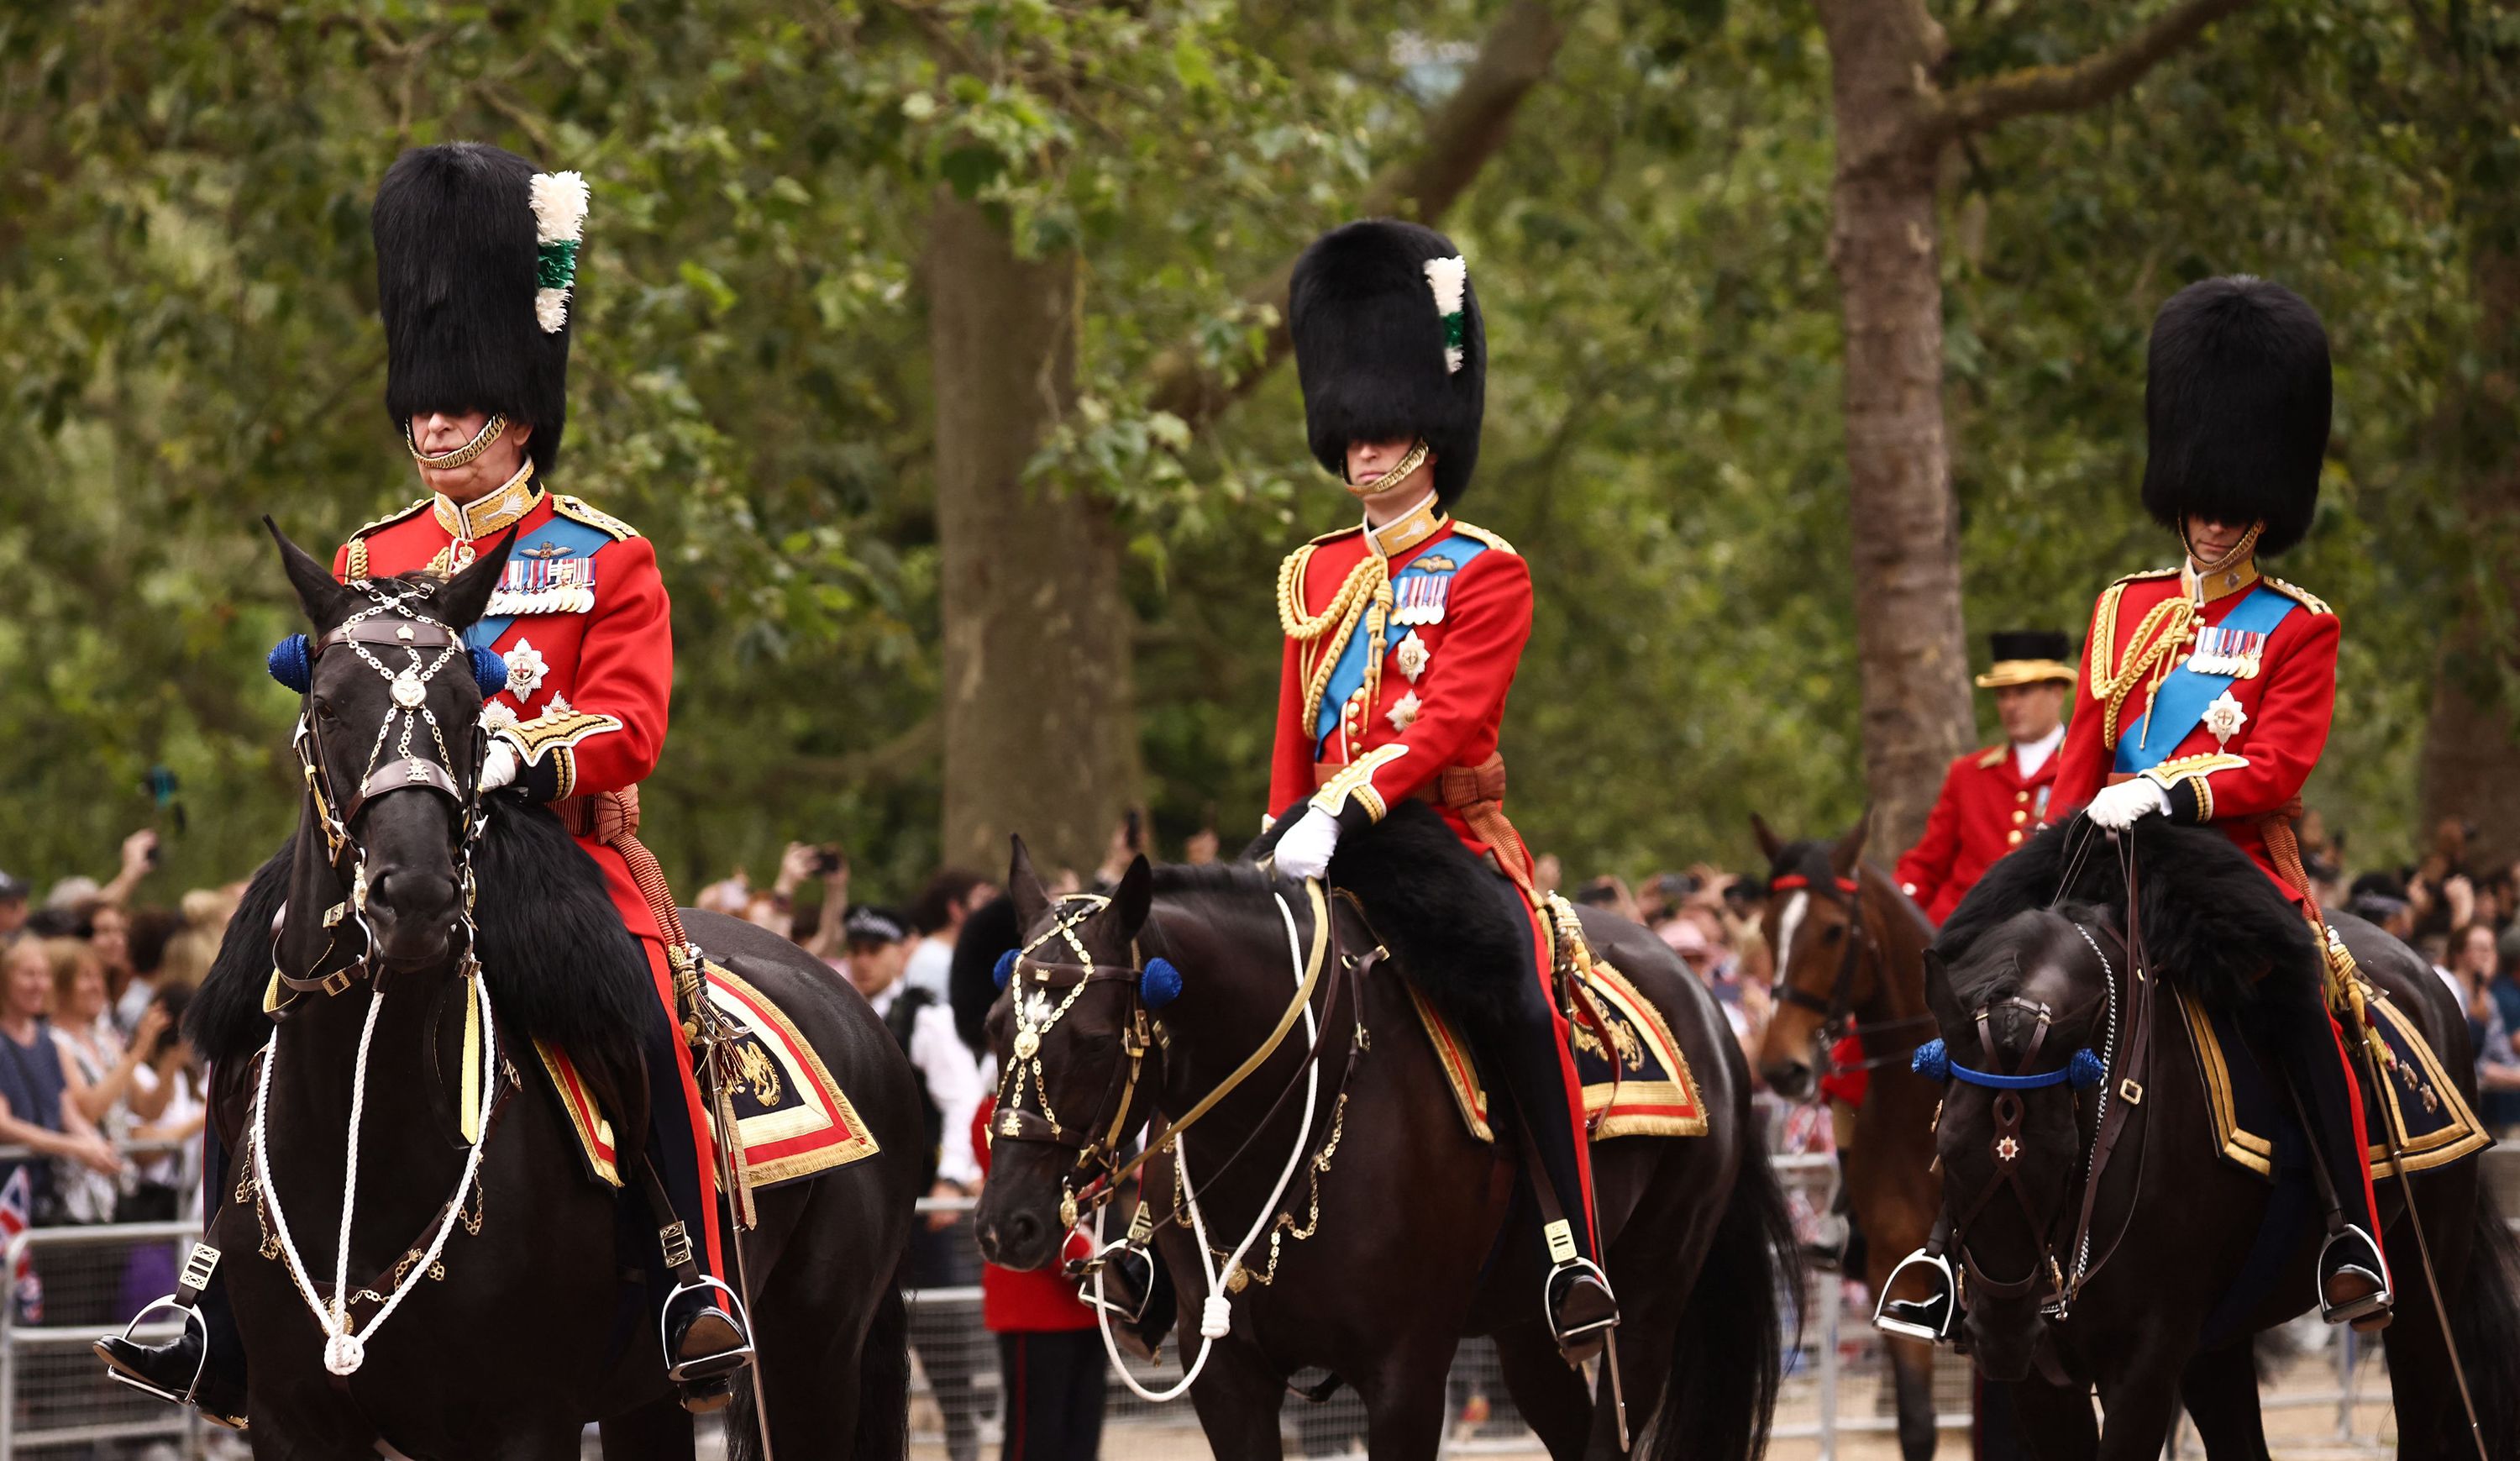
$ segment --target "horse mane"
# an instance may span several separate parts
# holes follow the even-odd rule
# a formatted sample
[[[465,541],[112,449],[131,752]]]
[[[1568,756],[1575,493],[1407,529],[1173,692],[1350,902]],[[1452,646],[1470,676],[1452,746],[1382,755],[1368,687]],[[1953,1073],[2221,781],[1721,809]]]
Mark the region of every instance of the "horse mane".
[[[2118,835],[2133,842],[2140,886],[2140,926],[2148,961],[2213,1007],[2232,1008],[2256,998],[2258,979],[2272,967],[2320,968],[2321,950],[2307,922],[2248,854],[2212,827],[2181,827],[2154,816]],[[2129,901],[2117,852],[2087,820],[2046,829],[1994,865],[1944,924],[1933,948],[1956,971],[1980,941],[2021,912],[2074,901],[2124,929]],[[2068,880],[2068,865],[2086,838],[2092,842]]]
[[[293,834],[252,876],[222,936],[220,946],[184,1018],[185,1035],[198,1053],[210,1064],[247,1057],[266,1041],[272,1026],[261,1005],[273,968],[273,927],[286,902],[295,842]]]
[[[584,1067],[628,1073],[643,1070],[638,1034],[654,999],[645,952],[614,911],[602,872],[548,809],[504,797],[495,800],[475,851],[477,949],[499,1022],[510,1032],[564,1048]],[[261,1004],[272,971],[270,930],[286,901],[295,844],[294,835],[253,877],[189,1013],[185,1027],[197,1050],[212,1063],[248,1056],[268,1039],[272,1025]]]
[[[1278,885],[1274,875],[1247,861],[1218,862],[1199,864],[1158,864],[1153,867],[1152,890],[1158,895],[1193,896],[1208,895],[1231,897],[1269,892]]]

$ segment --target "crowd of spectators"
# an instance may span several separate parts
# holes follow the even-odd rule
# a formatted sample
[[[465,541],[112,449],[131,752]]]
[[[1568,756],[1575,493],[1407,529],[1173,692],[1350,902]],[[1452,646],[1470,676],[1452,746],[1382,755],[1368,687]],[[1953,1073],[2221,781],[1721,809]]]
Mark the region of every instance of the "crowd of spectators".
[[[157,862],[157,834],[144,830],[125,840],[113,878],[63,877],[38,899],[24,881],[0,872],[0,1202],[30,1226],[191,1219],[200,1213],[199,1140],[205,1113],[203,1074],[181,1031],[182,1015],[210,963],[243,890],[242,884],[186,891],[172,907],[140,897]],[[79,1323],[115,1321],[172,1287],[173,1256],[161,1247],[125,1254],[53,1249],[18,1292],[22,1316]]]

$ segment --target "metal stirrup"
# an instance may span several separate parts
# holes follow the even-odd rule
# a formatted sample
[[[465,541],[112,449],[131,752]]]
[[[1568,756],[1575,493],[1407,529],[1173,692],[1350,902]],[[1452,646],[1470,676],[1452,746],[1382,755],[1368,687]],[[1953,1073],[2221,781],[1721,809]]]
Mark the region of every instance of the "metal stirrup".
[[[116,1364],[107,1365],[108,1374],[118,1382],[171,1403],[192,1406],[208,1364],[210,1338],[206,1318],[197,1305],[220,1260],[220,1251],[206,1243],[198,1241],[188,1256],[176,1292],[151,1302],[135,1313],[120,1336],[123,1342],[138,1346],[138,1332],[146,1318],[157,1312],[170,1310],[184,1315],[185,1338],[198,1329],[201,1340],[201,1356],[185,1389],[179,1394]]]
[[[725,1282],[704,1274],[695,1281],[679,1284],[669,1293],[659,1310],[659,1339],[668,1366],[668,1378],[679,1385],[697,1379],[711,1379],[750,1363],[754,1353],[750,1325],[740,1296]],[[685,1362],[673,1352],[671,1337],[666,1328],[676,1301],[685,1295],[699,1290],[714,1290],[724,1297],[724,1306],[744,1342],[737,1347]],[[719,1366],[703,1376],[688,1373],[694,1366]]]
[[[1958,1314],[1957,1275],[1947,1256],[1921,1248],[1901,1260],[1884,1282],[1873,1318],[1875,1328],[1892,1335],[1939,1344],[1949,1339]],[[1902,1275],[1912,1266],[1924,1269],[1939,1278],[1943,1311],[1939,1322],[1930,1326],[1892,1315],[1890,1292]],[[1920,1303],[1914,1301],[1903,1301],[1908,1306],[1924,1307],[1935,1301],[1930,1299]]]

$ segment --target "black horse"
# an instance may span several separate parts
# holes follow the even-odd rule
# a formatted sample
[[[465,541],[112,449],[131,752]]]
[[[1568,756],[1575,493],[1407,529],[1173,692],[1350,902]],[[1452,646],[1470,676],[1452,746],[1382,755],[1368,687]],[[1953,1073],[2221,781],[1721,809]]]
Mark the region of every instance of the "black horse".
[[[405,675],[394,631],[466,627],[478,616],[506,560],[505,546],[449,579],[380,580],[390,611],[280,537],[283,562],[319,638],[363,615],[361,639],[317,654],[306,703],[307,788],[295,835],[255,877],[190,1021],[198,1044],[215,1063],[214,1119],[235,1153],[209,1230],[249,1366],[248,1422],[258,1457],[373,1456],[382,1443],[411,1458],[575,1458],[583,1426],[599,1420],[614,1460],[691,1456],[693,1430],[666,1378],[653,1310],[664,1278],[634,1158],[649,1097],[632,1030],[649,989],[644,958],[611,909],[600,875],[548,810],[494,797],[471,839],[482,698],[459,643],[452,672]],[[784,1456],[899,1456],[906,1446],[906,1314],[892,1281],[912,1217],[921,1124],[913,1073],[878,1022],[816,961],[775,936],[720,916],[684,912],[689,936],[784,1008],[841,1083],[882,1150],[876,1156],[760,1194],[758,1227],[743,1238],[771,1445]],[[327,1371],[328,1339],[292,1271],[290,1246],[329,1306],[351,1150],[359,1155],[347,1263],[360,1323],[417,1267],[406,1301],[363,1339],[363,1362],[345,1377]],[[592,1183],[530,1042],[537,1036],[567,1048],[622,1135],[624,1194]],[[373,782],[373,749],[408,708],[424,711],[415,743],[382,753],[420,763],[404,788]],[[263,1013],[275,967],[294,979],[338,969],[362,954],[357,975],[296,996],[275,1023]],[[484,1129],[475,1180],[461,1188],[472,1145],[460,1114],[470,1109]],[[730,1434],[751,1433],[748,1387],[740,1387]],[[469,950],[490,994],[487,1021],[476,1012]],[[484,1067],[466,1058],[475,1032],[486,1033]],[[475,883],[472,950],[460,934]],[[254,1084],[268,1078],[267,1100],[253,1118]],[[432,1261],[424,1250],[441,1226],[447,1238]],[[327,806],[347,835],[332,845]]]
[[[1383,941],[1406,963],[1409,941],[1253,865],[1158,868],[1136,860],[1109,898],[1050,899],[1018,843],[1009,885],[1030,953],[1014,967],[1010,995],[1029,1004],[1019,1022],[1005,999],[991,1015],[1003,1077],[992,1175],[976,1215],[983,1255],[1006,1267],[1036,1268],[1055,1261],[1073,1210],[1117,1136],[1148,1120],[1180,1121],[1280,1032],[1287,1036],[1144,1171],[1150,1213],[1169,1214],[1154,1243],[1175,1287],[1186,1360],[1200,1364],[1192,1395],[1212,1449],[1224,1461],[1279,1456],[1281,1404],[1295,1370],[1323,1365],[1362,1394],[1375,1458],[1434,1457],[1444,1429],[1446,1375],[1462,1336],[1493,1334],[1514,1402],[1558,1461],[1619,1453],[1617,1409],[1562,1359],[1540,1315],[1544,1269],[1540,1223],[1504,1124],[1491,1145],[1468,1135],[1403,982],[1368,957]],[[1763,1450],[1780,1358],[1780,1301],[1794,1262],[1781,1195],[1763,1158],[1743,1058],[1712,997],[1656,938],[1620,919],[1586,916],[1585,936],[1664,1013],[1697,1076],[1712,1129],[1700,1138],[1609,1140],[1594,1150],[1608,1268],[1625,1311],[1616,1355],[1642,1454],[1748,1461]],[[1452,838],[1428,809],[1412,801],[1341,851],[1333,879],[1383,837]],[[1247,1252],[1249,1286],[1209,1301],[1205,1278],[1266,1212],[1282,1213]],[[1293,1002],[1306,967],[1322,971],[1309,1001],[1324,1033],[1310,1040]],[[1203,1317],[1222,1307],[1231,1330],[1197,1362]],[[1302,1141],[1306,1155],[1281,1200],[1270,1200]],[[1319,1085],[1307,1094],[1304,1061],[1317,1044]]]
[[[2312,1306],[2318,1238],[2297,1172],[2274,1186],[2225,1162],[2207,1137],[2210,1100],[2175,989],[2183,985],[2215,1009],[2317,993],[2258,988],[2262,972],[2318,967],[2310,929],[2247,857],[2216,832],[2145,822],[2110,841],[2080,820],[2037,838],[1995,869],[1952,917],[1927,960],[1927,993],[1952,1065],[1968,1071],[1949,1084],[1937,1123],[1947,1210],[1958,1225],[1953,1257],[1965,1269],[1966,1340],[1984,1373],[2015,1385],[2019,1423],[2041,1461],[2148,1461],[2161,1453],[2182,1400],[2214,1457],[2266,1457],[2249,1340]],[[2467,1159],[2379,1186],[2398,1301],[2386,1342],[2402,1458],[2498,1460],[2520,1448],[2520,1253]],[[2418,1026],[2464,1099],[2475,1100],[2466,1023],[2439,979],[2407,947],[2361,920],[2330,916],[2364,975]],[[2453,1336],[2482,1423],[2473,1439],[2444,1341]],[[2261,1250],[2261,1229],[2272,1219],[2295,1240]],[[2104,1094],[2122,1118],[2113,1142],[2102,1142]],[[2107,1417],[2101,1429],[2090,1404],[2094,1388]],[[2439,1286],[2426,1282],[2419,1235]]]

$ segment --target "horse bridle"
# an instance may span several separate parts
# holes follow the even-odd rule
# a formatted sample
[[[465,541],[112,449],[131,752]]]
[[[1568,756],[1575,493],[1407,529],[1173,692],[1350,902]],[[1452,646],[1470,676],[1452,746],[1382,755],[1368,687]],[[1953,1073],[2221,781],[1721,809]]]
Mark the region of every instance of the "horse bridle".
[[[1075,1151],[1074,1165],[1062,1185],[1061,1222],[1072,1229],[1082,1216],[1116,1200],[1124,1182],[1218,1105],[1276,1053],[1311,1002],[1326,965],[1333,972],[1324,1014],[1336,1007],[1341,980],[1358,978],[1386,952],[1378,946],[1350,969],[1339,951],[1334,919],[1318,883],[1308,884],[1316,929],[1304,976],[1275,1028],[1239,1066],[1124,1162],[1118,1156],[1142,1081],[1146,1057],[1156,1047],[1142,985],[1150,961],[1143,954],[1143,937],[1133,937],[1127,965],[1098,963],[1074,932],[1109,902],[1102,895],[1080,894],[1054,907],[1052,926],[1017,951],[1007,981],[1017,1028],[990,1125],[994,1139],[1033,1142]],[[1130,982],[1130,1023],[1121,1035],[1125,1063],[1115,1069],[1093,1115],[1083,1123],[1062,1122],[1051,1107],[1040,1058],[1041,1038],[1060,1022],[1091,983]],[[1314,1040],[1270,1110],[1241,1144],[1203,1179],[1210,1184],[1238,1162],[1286,1105],[1308,1067],[1322,1059],[1334,1022],[1325,1018]],[[1063,940],[1074,959],[1041,960],[1033,953],[1054,938]],[[1027,1079],[1042,1110],[1036,1113],[1022,1107]],[[1077,1172],[1094,1172],[1081,1193],[1070,1184]],[[1034,974],[1036,986],[1027,997],[1024,975]],[[1147,1237],[1133,1226],[1133,1240]],[[1107,1105],[1108,1120],[1097,1119]]]
[[[1913,1039],[1878,1055],[1870,1054],[1868,1037],[1913,1030],[1921,1037],[1935,1026],[1930,1013],[1868,1023],[1853,1019],[1854,984],[1860,959],[1867,953],[1880,954],[1881,946],[1873,935],[1863,904],[1860,880],[1832,876],[1833,892],[1824,891],[1804,875],[1795,872],[1771,879],[1769,891],[1800,891],[1829,897],[1844,907],[1851,931],[1825,999],[1786,980],[1791,949],[1778,949],[1775,997],[1782,1003],[1820,1016],[1822,1031],[1853,1036],[1866,1045],[1866,1058],[1851,1064],[1828,1063],[1832,1074],[1904,1064],[1918,1042]]]
[[[366,924],[366,853],[352,829],[360,810],[386,795],[416,788],[436,792],[452,799],[460,809],[455,844],[459,894],[458,913],[468,965],[473,958],[474,848],[484,824],[477,775],[459,772],[439,722],[427,701],[428,686],[442,669],[470,653],[465,639],[453,627],[411,607],[433,596],[435,584],[389,580],[360,580],[352,584],[370,604],[307,644],[307,684],[292,743],[338,878],[346,853],[351,862],[347,896],[322,914],[329,943],[303,978],[280,969],[276,946],[289,909],[274,919],[275,975],[289,990],[338,995],[370,976],[375,940]],[[312,686],[312,666],[325,651],[343,646],[388,683],[391,707],[381,719],[358,784],[346,799],[336,795]],[[317,973],[332,956],[343,922],[357,922],[368,944],[347,965],[330,974]],[[478,767],[486,748],[486,732],[476,723],[472,729],[470,765]],[[380,650],[406,652],[409,662],[397,670],[379,659]],[[414,746],[415,737],[425,725],[433,756]]]
[[[2030,1014],[2034,1022],[2030,1039],[2009,1073],[1974,1070],[1953,1061],[1939,1039],[1919,1049],[1915,1062],[1918,1073],[1994,1089],[1994,1131],[1988,1141],[1997,1168],[1966,1210],[1954,1215],[1951,1244],[1972,1288],[1992,1298],[2011,1301],[2031,1296],[2044,1278],[2050,1287],[2038,1301],[2051,1316],[2065,1317],[2075,1297],[2115,1252],[2126,1231],[2124,1224],[2095,1263],[2090,1244],[2099,1185],[2125,1119],[2124,1111],[2140,1103],[2142,1087],[2130,1073],[2114,1092],[2108,1082],[2116,1072],[2120,1022],[2113,965],[2089,929],[2074,925],[2101,964],[2108,1012],[2102,1051],[2080,1050],[2061,1068],[2034,1071],[2054,1016],[2048,1006],[2016,995],[1976,1008],[1972,1016],[1980,1047],[1992,1063],[1999,1051],[1991,1030],[1991,1015],[2007,1007]],[[2066,1210],[2061,1208],[2043,1224],[2021,1178],[2023,1093],[2061,1086],[2077,1088],[2100,1087],[2076,1220],[2069,1247],[2074,1259],[2070,1275],[2057,1256],[2056,1229]],[[2000,1193],[2009,1191],[2043,1256],[2023,1278],[2007,1281],[1991,1278],[1968,1251],[1967,1232]],[[2128,1067],[2138,1066],[2137,1049],[2130,1045]],[[2121,1107],[2111,1122],[2113,1094]],[[2130,981],[2141,978],[2130,961]]]

